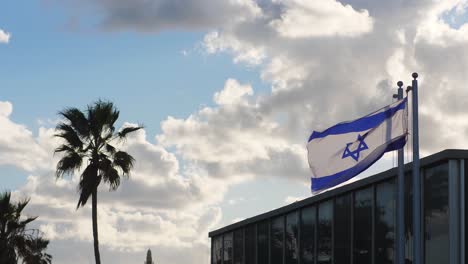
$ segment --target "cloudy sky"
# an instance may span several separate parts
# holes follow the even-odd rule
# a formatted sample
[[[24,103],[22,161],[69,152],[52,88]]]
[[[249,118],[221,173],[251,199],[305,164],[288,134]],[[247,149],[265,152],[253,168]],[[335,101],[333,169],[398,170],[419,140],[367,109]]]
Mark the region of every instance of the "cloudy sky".
[[[138,263],[144,260],[146,249],[151,248],[158,263],[209,263],[209,231],[310,195],[305,143],[310,131],[323,129],[337,122],[356,118],[391,102],[396,82],[402,79],[408,86],[413,70],[420,74],[420,109],[422,154],[427,155],[448,148],[468,148],[468,142],[468,0],[405,1],[347,0],[225,0],[221,1],[201,0],[32,0],[26,4],[21,1],[3,1],[0,7],[0,190],[12,190],[16,198],[32,197],[27,214],[40,216],[36,224],[51,241],[49,250],[56,263],[93,263],[90,207],[74,210],[77,202],[77,177],[54,179],[54,167],[59,157],[52,155],[57,142],[52,136],[58,119],[57,112],[67,106],[83,107],[99,98],[113,100],[122,112],[119,126],[128,123],[143,123],[146,129],[132,136],[123,147],[138,160],[133,175],[115,193],[101,188],[99,211],[101,254],[104,263]],[[392,168],[393,154],[389,154],[364,175]]]

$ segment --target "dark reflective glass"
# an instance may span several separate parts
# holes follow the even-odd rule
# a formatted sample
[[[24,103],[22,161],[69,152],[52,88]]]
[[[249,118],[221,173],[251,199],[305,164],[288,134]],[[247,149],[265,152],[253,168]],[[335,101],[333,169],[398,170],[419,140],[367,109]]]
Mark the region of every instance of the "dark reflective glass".
[[[300,237],[301,241],[300,246],[301,244],[301,258],[302,256],[301,263],[304,264],[314,264],[315,240],[316,213],[316,207],[309,207],[302,209],[301,214],[301,233]]]
[[[444,163],[434,167],[428,168],[424,170],[424,212],[425,230],[424,234],[425,240],[425,263],[428,264],[449,263],[449,204],[448,171],[448,163]]]
[[[390,181],[377,185],[376,194],[375,225],[375,253],[376,263],[383,264],[390,264],[394,263],[395,255],[395,231],[396,209],[396,189],[395,180]]]
[[[224,234],[224,251],[224,258],[223,256],[224,262],[222,263],[227,264],[232,264],[233,258],[233,232]]]
[[[468,205],[468,192],[467,194],[468,186],[468,160],[465,160],[464,162],[465,166],[464,171],[464,175],[461,176],[464,177],[465,191],[465,196],[464,194],[465,202],[465,206]],[[465,223],[461,223],[465,225],[465,240],[466,242],[468,238],[466,235],[466,230],[468,230],[468,210],[465,209]],[[465,242],[465,252],[468,252],[468,243]],[[463,249],[464,248],[460,249],[463,250]]]
[[[239,229],[234,232],[234,264],[243,264],[244,250],[244,234],[243,229]]]
[[[298,215],[297,211],[292,213],[288,214],[286,218],[286,234],[285,239],[286,237],[285,246],[285,263],[288,264],[297,264],[298,262],[298,257],[299,253],[298,246]]]
[[[325,264],[332,263],[332,232],[333,210],[333,204],[331,200],[319,205],[318,218],[317,256],[317,263],[321,264]]]
[[[212,257],[212,263],[215,264],[221,264],[222,262],[222,236],[218,236],[218,237],[213,238],[213,242]]]
[[[257,264],[268,264],[268,260],[269,256],[268,251],[268,246],[269,238],[268,240],[269,231],[268,233],[269,226],[268,221],[263,221],[265,222],[258,223],[257,226],[257,251],[258,249],[257,256],[258,256],[257,260]]]
[[[283,239],[284,233],[284,217],[280,217],[273,219],[271,222],[271,264],[282,264],[283,262],[283,247],[284,243]]]
[[[245,264],[255,264],[256,254],[255,255],[256,249],[255,251],[256,243],[256,230],[255,225],[251,225],[246,227],[245,232]]]
[[[356,192],[354,202],[354,250],[353,255],[355,264],[371,264],[372,260],[372,256],[371,252],[372,248],[372,199],[373,195],[372,188],[368,188]]]
[[[412,173],[406,173],[405,176],[405,263],[412,263],[413,259],[413,215],[412,210],[413,206],[413,192],[412,177]]]
[[[335,223],[334,230],[334,245],[334,262],[338,264],[349,264],[351,261],[351,210],[352,206],[351,201],[351,196],[352,195],[348,194],[335,198],[334,219]]]

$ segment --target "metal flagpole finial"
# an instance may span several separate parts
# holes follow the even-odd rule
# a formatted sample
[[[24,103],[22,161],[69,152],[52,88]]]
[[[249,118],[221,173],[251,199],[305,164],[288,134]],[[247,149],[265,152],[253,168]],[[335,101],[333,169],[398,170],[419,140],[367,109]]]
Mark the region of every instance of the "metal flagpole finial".
[[[402,81],[398,81],[397,84],[397,85],[400,89],[401,87],[402,89],[403,83]]]
[[[418,73],[414,72],[413,74],[412,72],[412,77],[415,79],[419,78],[418,77]]]
[[[411,86],[407,86],[406,92],[408,93],[409,92],[413,89],[412,88]]]

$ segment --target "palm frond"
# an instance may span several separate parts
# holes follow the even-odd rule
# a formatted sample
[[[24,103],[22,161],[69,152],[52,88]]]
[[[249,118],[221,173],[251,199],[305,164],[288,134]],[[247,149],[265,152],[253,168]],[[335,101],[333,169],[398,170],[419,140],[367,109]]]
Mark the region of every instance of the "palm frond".
[[[78,149],[82,149],[83,147],[83,143],[80,138],[77,132],[72,126],[64,123],[59,123],[55,129],[59,132],[53,136],[63,138],[68,144],[68,145]]]
[[[120,185],[120,176],[118,172],[115,168],[111,167],[109,169],[102,174],[104,182],[109,184],[110,188],[110,190],[115,191]]]
[[[56,167],[56,177],[58,178],[62,177],[66,174],[71,174],[80,169],[83,159],[81,155],[74,151],[68,151],[67,149],[66,155],[59,160]]]
[[[10,201],[11,195],[8,191],[4,193],[0,193],[0,206],[2,209],[0,212],[1,233],[0,231],[0,263],[11,264],[18,263],[18,261],[27,264],[50,264],[52,257],[48,254],[45,251],[48,245],[49,241],[41,237],[38,229],[27,229],[27,225],[28,225],[37,218],[35,217],[29,217],[24,220],[21,220],[21,213],[30,200],[28,199],[14,203]]]
[[[25,207],[26,207],[30,200],[31,199],[26,199],[22,201],[19,201],[15,207],[17,214],[21,214],[21,213]]]
[[[66,152],[76,152],[75,148],[67,144],[63,144],[59,146],[54,150],[55,153]],[[85,152],[84,150],[83,152]]]
[[[122,171],[124,174],[124,176],[128,176],[128,175],[133,167],[135,159],[129,154],[123,151],[117,151],[114,155],[114,165],[119,167]]]
[[[114,155],[116,152],[116,148],[110,144],[108,143],[105,144],[105,149],[110,155]]]
[[[59,116],[60,115],[66,119],[74,129],[78,133],[82,136],[86,137],[89,133],[89,122],[83,112],[76,108],[67,108],[59,113]]]
[[[89,104],[87,111],[88,115],[88,119],[90,122],[90,127],[93,134],[95,138],[102,136],[103,132],[106,134],[102,137],[106,137],[109,133],[109,131],[112,135],[115,130],[114,124],[118,118],[120,113],[114,106],[112,102],[99,100],[90,106]]]
[[[124,139],[126,138],[128,134],[134,132],[143,128],[143,126],[136,126],[134,127],[126,127],[122,129],[122,130],[117,133],[118,137],[123,140]]]

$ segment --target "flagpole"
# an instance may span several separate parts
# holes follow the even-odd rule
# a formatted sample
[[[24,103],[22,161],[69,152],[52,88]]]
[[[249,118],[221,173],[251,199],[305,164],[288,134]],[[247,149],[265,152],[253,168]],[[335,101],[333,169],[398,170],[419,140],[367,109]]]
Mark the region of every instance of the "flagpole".
[[[398,184],[397,209],[398,207],[397,214],[398,217],[397,222],[397,242],[397,264],[405,264],[405,254],[404,250],[405,242],[405,233],[404,197],[405,189],[404,166],[404,149],[402,148],[398,150]],[[398,93],[393,96],[396,98],[399,100],[403,99],[403,82],[399,80],[397,84],[399,88],[397,89]]]
[[[422,224],[421,209],[421,186],[420,171],[419,148],[419,135],[418,112],[418,80],[417,82],[418,74],[413,72],[412,77],[413,77],[411,90],[412,92],[413,121],[413,164],[412,168],[413,178],[413,221],[414,243],[414,264],[422,264],[422,232],[421,228]]]

